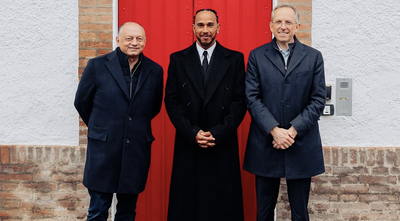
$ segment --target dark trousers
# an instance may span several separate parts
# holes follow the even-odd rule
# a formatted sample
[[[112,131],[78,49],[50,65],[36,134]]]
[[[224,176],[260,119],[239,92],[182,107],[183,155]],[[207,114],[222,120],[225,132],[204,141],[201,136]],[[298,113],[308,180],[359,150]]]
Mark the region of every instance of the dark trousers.
[[[87,221],[107,221],[109,209],[112,203],[113,193],[105,193],[94,191],[89,189],[88,191],[90,196],[90,203],[88,211]],[[121,194],[117,193],[116,196],[118,201],[116,207],[117,210],[115,216],[115,221],[135,221],[136,211],[135,213],[137,199],[139,194]]]
[[[256,176],[256,190],[258,211],[257,212],[257,221],[274,221],[274,210],[276,205],[279,192],[280,184],[280,178],[270,178],[266,177]],[[309,217],[307,208],[308,204],[311,181],[311,178],[307,178],[303,179],[287,180],[286,179],[288,196],[291,210],[291,216],[293,221],[308,221]]]

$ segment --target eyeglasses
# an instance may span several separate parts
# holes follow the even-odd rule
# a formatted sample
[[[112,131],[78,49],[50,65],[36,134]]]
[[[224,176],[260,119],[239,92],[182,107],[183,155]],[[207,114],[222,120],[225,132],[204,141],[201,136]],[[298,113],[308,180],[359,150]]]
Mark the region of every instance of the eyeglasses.
[[[285,24],[285,26],[290,26],[294,24],[296,24],[290,21],[288,21],[284,22],[286,21],[276,20],[278,21],[270,22],[276,25],[277,26],[282,26],[280,25]]]
[[[131,42],[129,41],[133,41],[133,39],[137,39],[135,40],[140,43],[144,41],[144,37],[129,37],[125,38],[125,40]]]

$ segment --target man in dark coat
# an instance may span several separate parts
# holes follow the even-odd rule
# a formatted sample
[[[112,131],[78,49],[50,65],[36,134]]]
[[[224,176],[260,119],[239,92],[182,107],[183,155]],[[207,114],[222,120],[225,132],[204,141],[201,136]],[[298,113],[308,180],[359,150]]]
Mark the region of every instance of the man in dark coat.
[[[258,208],[257,221],[274,220],[274,210],[277,200],[281,178],[286,178],[287,188],[292,215],[292,221],[309,220],[307,208],[311,181],[311,177],[324,172],[324,165],[322,147],[318,124],[318,120],[324,108],[326,95],[323,59],[320,52],[299,42],[295,35],[300,26],[299,21],[299,16],[295,8],[289,5],[279,5],[273,11],[270,28],[275,37],[272,41],[251,51],[248,63],[246,77],[246,90],[247,106],[252,119],[247,144],[244,165],[244,169],[256,175],[256,187]]]
[[[112,201],[113,193],[115,193],[118,201],[115,220],[135,220],[135,211],[138,194],[144,190],[149,170],[151,146],[154,139],[151,128],[151,121],[160,111],[163,93],[163,70],[160,66],[142,54],[146,41],[145,31],[141,25],[129,21],[120,27],[116,40],[119,47],[110,53],[90,60],[82,75],[75,97],[75,106],[82,119],[88,127],[88,137],[87,152],[83,183],[87,187],[91,197],[87,220],[107,220],[109,207]]]
[[[187,49],[171,54],[166,87],[165,104],[169,116],[176,129],[174,156],[170,192],[168,215],[168,221],[243,221],[243,208],[237,134],[237,128],[244,117],[246,111],[244,89],[244,79],[245,75],[243,54],[235,51],[229,50],[220,45],[215,39],[220,27],[216,11],[209,9],[202,9],[197,12],[194,18],[193,30],[197,38],[196,42]],[[209,52],[204,56],[203,51]]]

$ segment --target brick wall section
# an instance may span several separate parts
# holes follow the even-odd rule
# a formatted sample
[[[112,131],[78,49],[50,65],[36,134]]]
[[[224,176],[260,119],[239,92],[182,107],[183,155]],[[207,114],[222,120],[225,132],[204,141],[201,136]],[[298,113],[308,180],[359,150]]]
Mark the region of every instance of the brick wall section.
[[[289,4],[295,6],[298,11],[300,15],[300,22],[301,26],[300,29],[296,35],[301,42],[310,46],[311,46],[311,36],[312,16],[312,0],[278,0],[278,4]]]
[[[0,221],[26,221],[30,220],[47,221],[68,221],[85,220],[89,199],[86,188],[81,184],[86,150],[84,146],[71,147],[67,146],[0,146]],[[343,147],[324,147],[324,155],[326,167],[326,173],[313,178],[309,203],[310,219],[314,221],[339,220],[400,220],[400,147],[394,148],[375,148],[359,147],[355,148]],[[282,186],[277,207],[278,221],[290,221],[290,211],[287,197],[285,183],[282,179]]]
[[[400,220],[400,147],[394,148],[364,148],[358,147],[354,148],[340,147],[324,147],[324,153],[326,172],[324,174],[313,178],[309,203],[310,219],[314,221],[333,220]],[[278,220],[290,220],[289,205],[287,199],[286,188],[283,184],[281,195],[279,197],[280,202],[278,206]]]
[[[56,146],[0,146],[0,221],[26,221],[31,220],[50,221],[68,221],[85,220],[87,212],[88,196],[86,188],[81,184],[86,148],[82,147]]]
[[[113,15],[112,0],[79,0],[79,77],[80,77],[89,59],[101,55],[111,52],[114,39],[113,38],[112,28],[113,22]],[[80,136],[79,143],[83,145],[87,145],[87,128],[81,119],[80,122]]]

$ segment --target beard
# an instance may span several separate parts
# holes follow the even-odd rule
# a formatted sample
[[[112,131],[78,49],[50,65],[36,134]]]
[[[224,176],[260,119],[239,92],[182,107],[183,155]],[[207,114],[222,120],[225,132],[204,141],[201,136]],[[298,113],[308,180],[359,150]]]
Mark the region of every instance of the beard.
[[[196,35],[197,40],[203,48],[208,48],[212,46],[212,45],[215,41],[216,36],[213,36],[209,42],[202,41],[200,36],[198,36]]]

